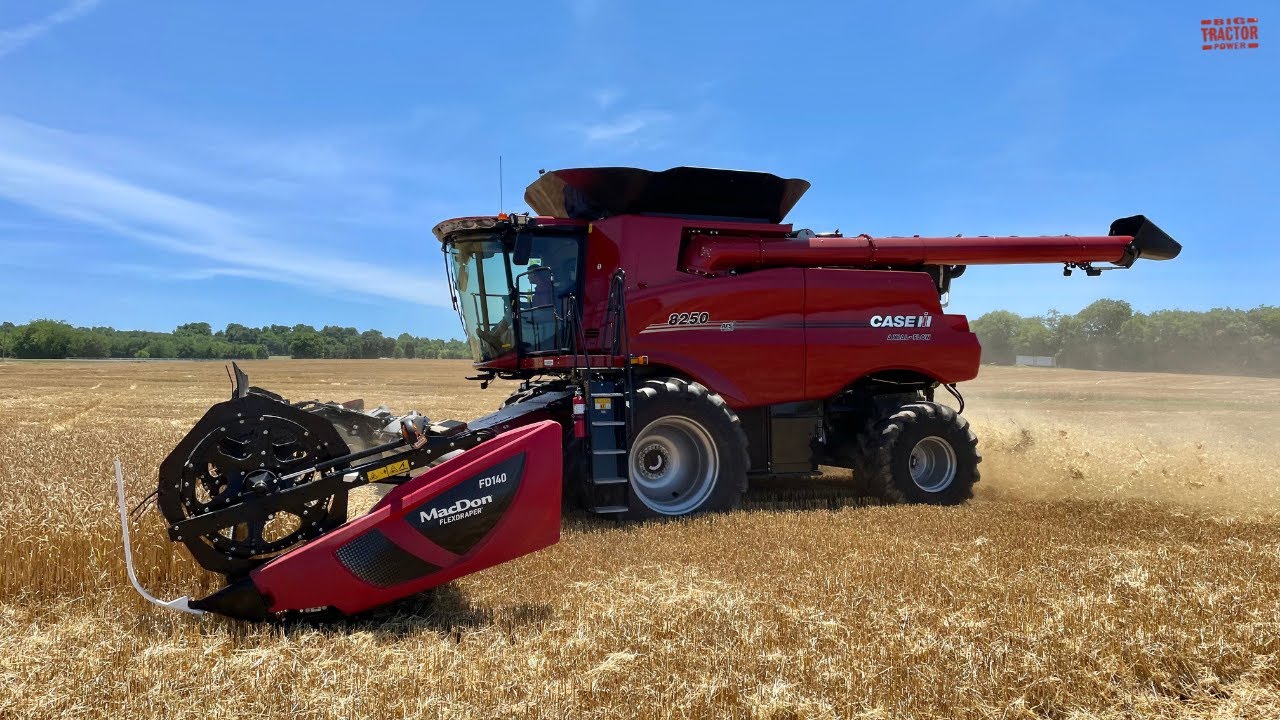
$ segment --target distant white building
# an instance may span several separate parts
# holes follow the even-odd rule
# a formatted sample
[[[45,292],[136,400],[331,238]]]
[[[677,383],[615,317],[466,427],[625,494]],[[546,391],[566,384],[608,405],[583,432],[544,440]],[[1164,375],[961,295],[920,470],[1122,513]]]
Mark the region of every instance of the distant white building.
[[[1055,358],[1051,356],[1033,356],[1019,355],[1015,357],[1015,365],[1022,366],[1049,367],[1056,367]]]

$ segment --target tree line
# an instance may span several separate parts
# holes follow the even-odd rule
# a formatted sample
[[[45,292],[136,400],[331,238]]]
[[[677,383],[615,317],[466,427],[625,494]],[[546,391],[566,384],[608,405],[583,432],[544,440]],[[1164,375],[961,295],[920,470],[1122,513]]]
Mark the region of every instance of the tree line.
[[[63,321],[42,319],[19,325],[9,322],[0,323],[0,357],[43,359],[69,358],[159,358],[210,359],[264,359],[273,355],[286,355],[296,358],[471,358],[467,344],[459,340],[418,337],[403,333],[396,337],[385,336],[378,330],[359,331],[352,327],[326,326],[318,330],[309,325],[271,325],[258,328],[232,323],[215,332],[209,323],[199,322],[180,325],[172,332],[119,330],[109,327],[75,327]]]
[[[1103,299],[1091,304],[1072,316],[1052,311],[1045,316],[1025,317],[1006,311],[991,311],[970,324],[983,345],[982,358],[986,363],[1013,364],[1016,355],[1053,356],[1058,366],[1093,369],[1280,376],[1280,307],[1264,305],[1248,310],[1217,308],[1206,311],[1161,310],[1148,313],[1135,312],[1126,301]]]
[[[1058,365],[1072,368],[1280,376],[1280,307],[1263,305],[1249,310],[1218,308],[1207,311],[1162,310],[1149,313],[1136,312],[1124,301],[1106,299],[1095,302],[1073,315],[1053,311],[1043,316],[1026,317],[1007,311],[991,311],[970,323],[982,343],[984,363],[1013,364],[1016,355],[1052,356]],[[207,322],[187,323],[170,332],[117,330],[109,327],[74,327],[62,321],[36,320],[26,324],[0,323],[0,357],[35,358],[140,358],[263,359],[274,354],[299,358],[471,358],[464,341],[417,337],[404,333],[392,338],[376,330],[359,331],[354,327],[326,326],[318,330],[309,325],[251,327],[233,323],[215,332]]]

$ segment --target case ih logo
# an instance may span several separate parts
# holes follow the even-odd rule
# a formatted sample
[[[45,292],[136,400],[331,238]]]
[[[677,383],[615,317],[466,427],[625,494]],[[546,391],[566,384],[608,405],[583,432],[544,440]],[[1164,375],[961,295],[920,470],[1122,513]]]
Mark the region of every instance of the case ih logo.
[[[1202,50],[1225,50],[1254,49],[1258,48],[1258,18],[1236,17],[1234,18],[1201,19]]]
[[[903,315],[875,315],[870,318],[870,326],[875,328],[890,327],[900,327],[923,328],[930,327],[932,323],[932,317],[928,315],[913,316]]]

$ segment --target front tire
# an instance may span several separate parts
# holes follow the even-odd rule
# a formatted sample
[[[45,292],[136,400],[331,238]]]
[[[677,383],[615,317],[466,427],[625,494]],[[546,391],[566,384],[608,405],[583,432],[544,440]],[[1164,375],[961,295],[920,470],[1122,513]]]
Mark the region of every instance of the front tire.
[[[956,505],[971,498],[973,485],[981,479],[978,467],[982,457],[976,448],[977,440],[966,419],[947,406],[931,402],[917,402],[904,405],[872,424],[859,438],[859,449],[855,472],[871,490],[888,502]]]
[[[634,518],[675,517],[710,511],[725,511],[739,506],[747,488],[747,439],[737,415],[721,398],[699,383],[673,378],[647,380],[635,393],[632,424],[636,430],[628,457],[630,507],[629,516]]]

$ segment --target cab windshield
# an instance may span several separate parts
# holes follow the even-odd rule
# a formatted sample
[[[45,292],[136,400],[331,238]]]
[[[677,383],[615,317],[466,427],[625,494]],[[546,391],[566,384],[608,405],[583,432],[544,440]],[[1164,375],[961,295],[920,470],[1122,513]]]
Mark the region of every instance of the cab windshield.
[[[450,280],[454,286],[459,312],[474,361],[487,362],[516,352],[518,347],[520,354],[559,352],[567,349],[569,340],[565,320],[570,298],[576,294],[580,258],[578,237],[574,235],[521,232],[478,235],[454,239],[447,246]]]

